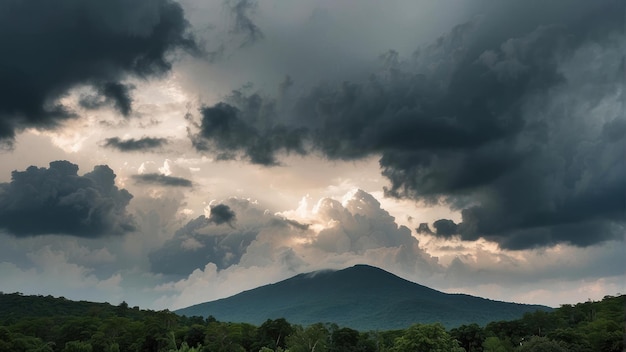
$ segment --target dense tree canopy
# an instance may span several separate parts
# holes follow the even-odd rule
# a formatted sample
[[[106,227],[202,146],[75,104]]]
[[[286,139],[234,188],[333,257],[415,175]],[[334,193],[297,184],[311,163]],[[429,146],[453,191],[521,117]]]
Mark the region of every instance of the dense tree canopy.
[[[529,313],[519,320],[492,322],[483,327],[476,324],[463,325],[447,331],[442,324],[415,324],[403,330],[377,331],[364,332],[330,323],[318,323],[307,326],[293,325],[284,319],[269,319],[258,327],[247,323],[221,322],[213,318],[179,316],[166,310],[160,311],[141,310],[137,307],[131,308],[124,302],[116,306],[106,303],[74,302],[61,298],[37,296],[25,296],[17,294],[0,294],[0,352],[260,352],[421,352],[526,352],[619,352],[624,350],[623,331],[624,333],[626,296],[613,297],[609,296],[598,302],[590,301],[574,305],[564,305],[552,312]]]

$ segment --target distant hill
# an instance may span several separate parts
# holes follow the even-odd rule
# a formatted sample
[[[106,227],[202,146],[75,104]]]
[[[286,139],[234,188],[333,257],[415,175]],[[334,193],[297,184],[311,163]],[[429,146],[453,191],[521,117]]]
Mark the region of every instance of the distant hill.
[[[0,322],[17,320],[25,318],[57,317],[80,316],[123,316],[139,320],[145,318],[147,314],[153,314],[156,312],[143,310],[138,307],[131,308],[124,302],[116,306],[108,303],[101,303],[85,301],[75,301],[69,300],[63,297],[58,297],[38,295],[23,295],[20,293],[0,293]]]
[[[174,313],[190,316],[212,316],[221,321],[244,322],[259,325],[267,319],[285,318],[292,323],[307,325],[318,322],[330,322],[360,330],[378,330],[403,329],[414,323],[425,323],[440,322],[448,328],[474,323],[482,325],[492,321],[519,319],[524,313],[538,310],[551,311],[550,307],[495,301],[463,294],[447,294],[403,279],[381,269],[365,265],[358,265],[338,271],[327,270],[298,275],[286,280],[247,291],[224,299],[203,303],[178,310]]]

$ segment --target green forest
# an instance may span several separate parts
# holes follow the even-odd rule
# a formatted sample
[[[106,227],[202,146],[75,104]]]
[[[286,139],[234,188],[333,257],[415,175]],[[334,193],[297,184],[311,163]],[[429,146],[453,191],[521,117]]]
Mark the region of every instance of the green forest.
[[[518,320],[491,322],[484,326],[473,324],[459,326],[448,330],[441,324],[415,324],[405,329],[384,331],[360,331],[330,323],[318,323],[307,326],[292,324],[283,318],[269,319],[258,326],[244,323],[218,321],[212,317],[180,316],[167,310],[161,311],[143,310],[138,307],[130,307],[124,302],[118,305],[105,303],[77,302],[50,296],[28,296],[18,293],[0,294],[0,352],[120,352],[131,351],[162,352],[185,351],[237,352],[241,351],[268,352],[375,352],[434,351],[499,352],[526,351],[620,352],[624,350],[626,295],[606,296],[602,301],[589,301],[573,305],[564,305],[550,312],[539,311],[526,314]]]

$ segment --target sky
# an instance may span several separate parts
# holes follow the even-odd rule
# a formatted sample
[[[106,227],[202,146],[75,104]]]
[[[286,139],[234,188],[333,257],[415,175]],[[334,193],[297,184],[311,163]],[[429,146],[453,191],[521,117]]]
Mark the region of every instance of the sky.
[[[626,226],[625,3],[617,0],[492,1],[482,0],[359,0],[214,0],[114,0],[4,1],[0,1],[0,245],[0,292],[18,292],[170,310],[220,298],[306,272],[369,264],[446,293],[465,293],[498,300],[559,306],[626,292]]]

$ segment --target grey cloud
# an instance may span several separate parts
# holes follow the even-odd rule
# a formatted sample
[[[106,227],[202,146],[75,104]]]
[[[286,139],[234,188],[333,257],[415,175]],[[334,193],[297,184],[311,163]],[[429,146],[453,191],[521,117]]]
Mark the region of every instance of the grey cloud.
[[[208,221],[217,224],[215,225],[228,224],[231,226],[233,222],[236,218],[236,214],[228,205],[222,204],[218,204],[210,207],[210,215]]]
[[[289,225],[295,228],[302,230],[308,230],[310,226],[310,224],[304,224],[294,220],[288,219],[284,219],[284,222]]]
[[[247,201],[234,199],[230,199],[225,202],[211,207],[211,213],[209,217],[203,215],[192,220],[176,232],[172,238],[161,247],[149,254],[152,271],[171,275],[186,276],[194,270],[204,268],[207,263],[214,263],[220,271],[239,262],[249,246],[264,228],[272,227],[271,220],[275,217],[265,213]],[[242,215],[237,226],[233,225],[237,211]]]
[[[105,103],[113,104],[121,113],[128,115],[132,109],[129,87],[121,82],[131,76],[146,78],[162,74],[170,69],[171,65],[167,54],[179,48],[198,53],[196,45],[188,31],[188,24],[179,3],[169,0],[153,0],[131,3],[121,0],[103,2],[94,0],[64,0],[54,3],[37,0],[32,1],[4,1],[0,6],[0,45],[6,54],[0,58],[0,120],[0,140],[11,143],[16,133],[25,128],[54,128],[65,120],[76,117],[75,113],[59,103],[59,99],[73,87],[84,85],[93,86]]]
[[[293,106],[252,94],[241,100],[203,110],[202,130],[193,136],[196,147],[229,158],[243,156],[253,162],[268,165],[279,164],[279,154],[296,151],[301,154],[315,152],[335,160],[352,160],[379,154],[382,173],[392,184],[384,190],[390,196],[445,203],[462,212],[462,223],[438,222],[437,234],[447,237],[456,232],[463,240],[475,240],[482,237],[509,249],[531,248],[563,243],[586,246],[616,238],[624,231],[623,213],[626,208],[626,169],[622,161],[626,142],[623,131],[626,119],[621,108],[624,91],[624,63],[623,2],[607,0],[598,2],[572,1],[555,1],[536,11],[539,2],[500,3],[472,21],[458,26],[432,44],[421,48],[410,59],[402,60],[392,51],[383,56],[380,70],[363,79],[318,85],[298,98]],[[247,114],[270,101],[275,104],[263,114]],[[271,133],[278,125],[282,134]],[[259,140],[268,145],[261,149]]]
[[[191,132],[191,137],[194,147],[201,151],[215,152],[218,159],[224,160],[242,158],[249,160],[253,163],[270,166],[278,164],[275,153],[280,152],[305,154],[303,143],[305,132],[302,128],[290,128],[278,122],[274,122],[270,120],[276,113],[275,108],[275,102],[264,99],[259,95],[255,94],[247,96],[236,90],[230,98],[236,106],[223,102],[201,109],[202,118],[198,133]]]
[[[74,236],[92,238],[110,235],[119,235],[135,230],[135,222],[125,209],[133,196],[125,190],[117,188],[114,183],[115,175],[107,165],[97,166],[90,172],[78,177],[78,166],[67,161],[53,161],[48,168],[39,168],[32,166],[25,171],[13,171],[11,183],[0,183],[0,228],[17,237],[51,234],[65,234]]]
[[[212,262],[221,270],[239,262],[246,249],[257,236],[258,231],[245,229],[237,230],[233,228],[227,229],[206,229],[213,221],[203,215],[192,220],[182,228],[176,232],[173,238],[165,243],[162,247],[149,254],[152,271],[165,274],[185,276],[197,269],[201,269],[208,263]]]
[[[132,138],[124,140],[117,137],[112,137],[104,140],[103,146],[113,148],[123,152],[146,151],[146,150],[157,149],[167,144],[168,140],[165,138],[147,137],[143,137],[138,139]]]
[[[447,219],[439,219],[433,223],[437,235],[445,237],[449,237],[458,233],[458,226],[454,221]]]
[[[416,230],[418,234],[423,234],[432,235],[433,233],[428,224],[429,223],[420,223],[418,227]]]
[[[150,173],[146,174],[133,175],[132,177],[135,182],[142,184],[148,184],[165,186],[170,187],[192,187],[193,185],[192,181],[181,177],[177,177],[154,173]]]
[[[111,105],[117,109],[122,115],[128,117],[132,111],[132,102],[133,100],[131,91],[135,87],[116,82],[107,82],[97,86],[97,95],[90,95],[82,96],[79,103],[83,108],[90,109],[97,109],[105,105]]]
[[[232,32],[235,34],[240,34],[244,37],[241,46],[245,46],[253,44],[259,40],[263,39],[264,35],[260,28],[255,24],[252,18],[253,13],[257,10],[257,2],[253,0],[225,0],[225,4],[230,8],[234,21],[232,28]]]

